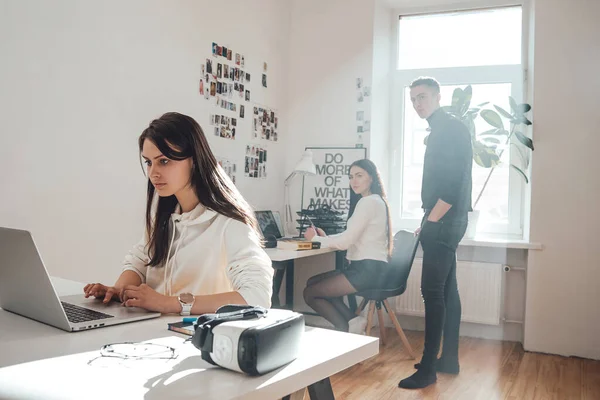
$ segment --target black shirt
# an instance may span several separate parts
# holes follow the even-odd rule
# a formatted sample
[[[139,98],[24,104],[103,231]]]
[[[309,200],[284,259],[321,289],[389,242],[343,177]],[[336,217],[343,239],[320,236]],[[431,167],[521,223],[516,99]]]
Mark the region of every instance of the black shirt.
[[[466,217],[467,212],[472,211],[471,203],[472,181],[472,150],[471,137],[467,128],[462,122],[446,113],[442,109],[438,109],[427,119],[431,129],[428,139],[425,153],[421,196],[424,210],[429,211],[433,208],[439,199],[451,205],[450,209],[443,218]]]

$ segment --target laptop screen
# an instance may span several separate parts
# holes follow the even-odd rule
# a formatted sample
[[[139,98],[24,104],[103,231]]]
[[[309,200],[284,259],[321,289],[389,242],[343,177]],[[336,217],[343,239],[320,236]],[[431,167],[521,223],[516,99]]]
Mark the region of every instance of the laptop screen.
[[[256,211],[255,214],[261,231],[264,237],[268,235],[273,235],[276,239],[282,238],[282,234],[279,229],[276,221],[272,212],[270,211]]]

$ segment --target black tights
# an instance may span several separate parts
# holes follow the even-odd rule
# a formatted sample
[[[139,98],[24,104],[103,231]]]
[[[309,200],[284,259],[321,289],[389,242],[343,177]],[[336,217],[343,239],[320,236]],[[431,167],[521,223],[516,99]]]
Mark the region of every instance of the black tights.
[[[356,316],[343,301],[343,296],[358,292],[339,269],[312,276],[307,282],[307,286],[304,290],[304,299],[307,304],[320,315],[333,324],[336,330],[348,332],[348,321]]]

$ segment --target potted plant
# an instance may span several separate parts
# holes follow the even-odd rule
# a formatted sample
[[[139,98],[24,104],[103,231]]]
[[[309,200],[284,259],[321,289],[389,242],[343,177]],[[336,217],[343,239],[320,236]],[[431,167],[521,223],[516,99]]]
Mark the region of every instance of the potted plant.
[[[506,149],[514,146],[520,157],[520,166],[511,163],[510,167],[514,169],[523,178],[525,183],[530,182],[526,172],[529,166],[529,150],[534,151],[533,141],[523,133],[523,128],[533,124],[525,115],[531,110],[530,104],[519,104],[509,95],[510,113],[498,105],[493,105],[494,109],[484,108],[489,102],[483,103],[471,108],[472,88],[469,84],[465,89],[458,88],[454,90],[451,105],[442,107],[447,112],[463,122],[468,129],[471,135],[473,150],[473,159],[477,165],[490,170],[485,181],[474,200],[473,209],[469,216],[469,225],[465,236],[472,239],[475,234],[480,211],[476,208],[481,199],[495,169],[502,161],[502,157]],[[482,118],[493,128],[480,133],[476,132],[475,121],[478,117]]]

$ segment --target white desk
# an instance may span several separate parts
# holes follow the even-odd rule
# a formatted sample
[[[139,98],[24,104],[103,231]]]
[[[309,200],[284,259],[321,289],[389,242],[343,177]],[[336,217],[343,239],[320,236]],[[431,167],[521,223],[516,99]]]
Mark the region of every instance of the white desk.
[[[294,297],[294,280],[295,260],[303,258],[312,257],[325,254],[335,253],[335,268],[340,270],[343,266],[343,256],[335,249],[327,248],[312,250],[283,250],[275,248],[265,249],[272,262],[275,273],[273,281],[273,286],[272,303],[273,307],[283,308],[292,310]],[[279,293],[282,285],[284,274],[286,279],[286,297],[285,304],[281,305],[279,299]],[[356,308],[356,302],[352,297],[351,307]]]
[[[263,376],[253,377],[215,367],[203,361],[198,350],[190,343],[183,344],[186,337],[167,330],[166,325],[181,318],[173,316],[74,333],[70,333],[0,310],[0,399],[99,399],[114,398],[139,399],[182,399],[193,398],[225,400],[230,399],[278,399],[311,385],[311,399],[331,399],[328,377],[377,354],[379,350],[378,338],[307,327],[299,358],[285,367]],[[171,345],[179,350],[178,358],[173,360],[140,360],[136,361],[101,358],[88,365],[89,361],[97,357],[101,346],[107,343],[144,340]],[[55,286],[60,295],[80,293],[83,285],[54,278]]]
[[[264,249],[272,261],[277,262],[292,260],[335,252],[337,250],[330,248],[326,248],[311,250],[283,250],[275,248],[269,248]]]

